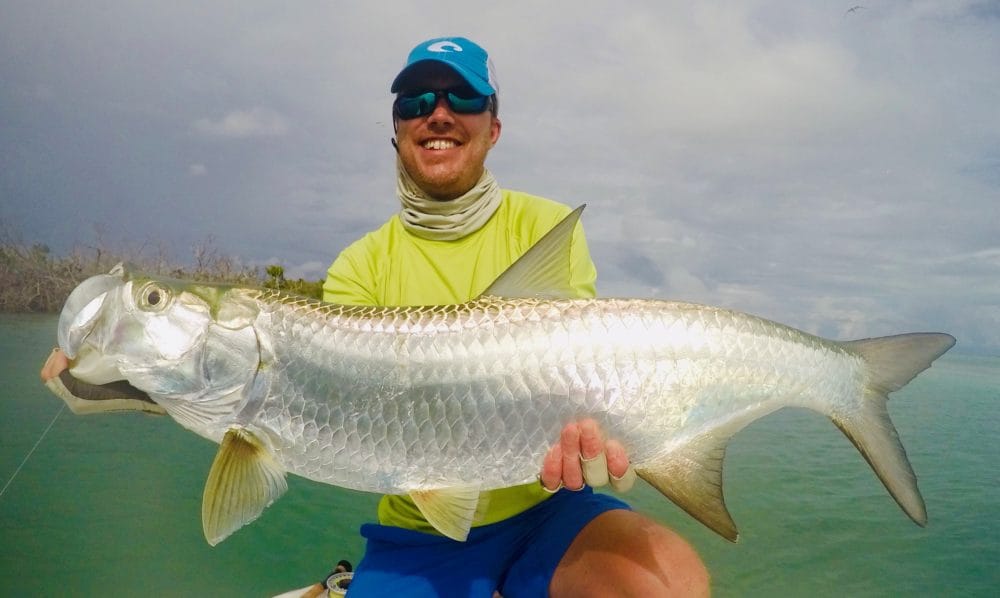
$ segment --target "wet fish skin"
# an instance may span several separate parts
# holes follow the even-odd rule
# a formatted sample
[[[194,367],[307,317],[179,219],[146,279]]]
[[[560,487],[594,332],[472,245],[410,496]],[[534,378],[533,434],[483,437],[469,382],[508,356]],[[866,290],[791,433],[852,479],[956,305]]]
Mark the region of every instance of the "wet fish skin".
[[[561,239],[519,263],[482,297],[462,305],[400,308],[340,306],[292,297],[274,291],[133,277],[121,270],[85,281],[69,300],[60,321],[60,344],[75,361],[73,373],[94,384],[119,376],[145,392],[183,426],[222,445],[207,484],[203,512],[207,539],[214,544],[255,517],[284,491],[285,471],[318,481],[369,492],[411,494],[429,521],[445,534],[462,540],[472,523],[480,491],[534,481],[544,454],[567,422],[590,416],[625,446],[639,475],[699,520],[732,541],[738,535],[723,500],[721,467],[728,438],[753,421],[783,407],[804,407],[827,415],[856,445],[905,512],[918,524],[927,518],[913,472],[886,410],[887,394],[903,386],[956,342],[947,334],[927,333],[845,342],[826,340],[762,318],[719,308],[658,300],[513,297],[510,290],[540,286],[523,280],[552,259],[546,248],[568,245],[565,227]]]
[[[861,386],[861,359],[841,346],[742,314],[682,303],[635,300],[504,300],[489,297],[457,308],[381,309],[315,305],[307,302],[283,302],[274,294],[258,299],[271,326],[271,357],[264,360],[270,393],[251,423],[286,440],[274,449],[291,470],[317,480],[357,489],[388,493],[478,483],[486,490],[534,480],[542,457],[566,421],[594,416],[606,431],[624,443],[635,463],[641,465],[703,430],[708,430],[728,413],[746,409],[774,410],[788,405],[821,407],[824,402],[848,405],[851,386]],[[229,423],[221,421],[215,434],[223,434]],[[317,333],[314,319],[325,322]]]

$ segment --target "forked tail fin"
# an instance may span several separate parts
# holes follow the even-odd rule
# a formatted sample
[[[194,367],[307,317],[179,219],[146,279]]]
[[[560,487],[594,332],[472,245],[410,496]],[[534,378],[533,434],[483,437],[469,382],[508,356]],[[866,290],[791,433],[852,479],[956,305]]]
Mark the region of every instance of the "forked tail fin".
[[[901,388],[955,344],[955,339],[947,334],[920,333],[845,342],[839,344],[864,360],[866,377],[859,408],[849,412],[842,410],[826,413],[859,450],[896,501],[912,520],[921,525],[926,524],[926,511],[916,483],[916,479],[887,411],[888,394]],[[646,463],[636,464],[637,474],[698,520],[728,540],[737,541],[737,529],[726,507],[722,490],[722,466],[726,446],[733,435],[750,423],[767,414],[759,410],[748,410],[731,418],[721,426],[691,439],[683,445]]]
[[[955,344],[954,336],[938,333],[915,333],[902,335],[859,340],[842,343],[846,348],[859,354],[865,360],[868,378],[861,407],[857,412],[831,415],[831,419],[859,450],[898,504],[915,523],[924,526],[927,520],[925,505],[917,486],[916,478],[887,410],[888,394],[903,387]]]

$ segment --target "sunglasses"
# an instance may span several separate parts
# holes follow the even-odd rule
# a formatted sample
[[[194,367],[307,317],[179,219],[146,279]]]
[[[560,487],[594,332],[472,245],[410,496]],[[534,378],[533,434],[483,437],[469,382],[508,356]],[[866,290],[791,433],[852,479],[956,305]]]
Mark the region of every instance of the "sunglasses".
[[[468,87],[460,87],[443,90],[430,90],[400,94],[394,102],[393,107],[395,115],[402,120],[408,120],[428,115],[433,112],[439,100],[444,99],[451,110],[459,114],[478,114],[486,111],[490,104],[490,96],[481,95]]]

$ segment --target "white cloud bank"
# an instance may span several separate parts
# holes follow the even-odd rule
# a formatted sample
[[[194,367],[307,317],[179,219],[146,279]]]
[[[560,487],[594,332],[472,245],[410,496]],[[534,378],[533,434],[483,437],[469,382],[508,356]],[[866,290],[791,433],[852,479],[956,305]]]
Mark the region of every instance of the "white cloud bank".
[[[288,119],[282,115],[274,111],[258,107],[245,110],[234,110],[217,119],[202,118],[194,122],[193,127],[195,131],[209,137],[214,137],[240,139],[260,137],[278,137],[286,135],[289,130]]]

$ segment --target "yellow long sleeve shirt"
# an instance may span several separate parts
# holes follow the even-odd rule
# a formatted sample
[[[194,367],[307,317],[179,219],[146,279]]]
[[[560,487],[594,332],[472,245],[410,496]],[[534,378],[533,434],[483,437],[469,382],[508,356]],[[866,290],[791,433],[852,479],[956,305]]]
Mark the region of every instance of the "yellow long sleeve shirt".
[[[553,201],[519,192],[504,190],[500,206],[484,226],[463,238],[451,241],[437,241],[420,238],[406,230],[397,215],[346,248],[330,266],[324,286],[324,300],[338,304],[392,306],[440,305],[461,303],[477,297],[509,266],[569,213],[569,207]],[[475,525],[494,523],[520,513],[548,497],[538,482],[486,492],[487,508]],[[408,497],[389,495],[380,500],[378,515],[379,523],[437,534]],[[573,236],[571,252],[571,285],[581,298],[594,297],[596,270],[590,256],[582,228],[578,226]]]

